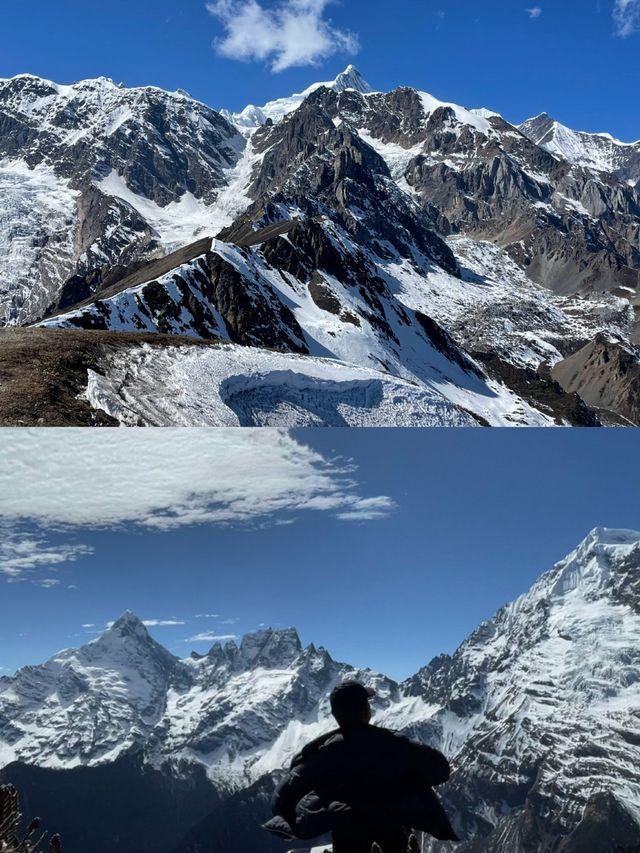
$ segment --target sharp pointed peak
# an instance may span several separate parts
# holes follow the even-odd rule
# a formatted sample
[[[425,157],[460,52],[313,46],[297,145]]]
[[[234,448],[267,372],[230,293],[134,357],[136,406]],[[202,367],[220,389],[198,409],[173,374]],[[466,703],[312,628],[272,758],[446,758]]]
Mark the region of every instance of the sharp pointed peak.
[[[349,89],[353,89],[363,94],[368,94],[372,92],[372,88],[362,75],[357,67],[350,63],[335,79],[332,84],[336,91],[343,91]]]
[[[117,619],[113,622],[108,624],[107,633],[123,635],[129,635],[136,634],[140,636],[149,636],[147,629],[143,622],[136,614],[129,610],[127,610]]]

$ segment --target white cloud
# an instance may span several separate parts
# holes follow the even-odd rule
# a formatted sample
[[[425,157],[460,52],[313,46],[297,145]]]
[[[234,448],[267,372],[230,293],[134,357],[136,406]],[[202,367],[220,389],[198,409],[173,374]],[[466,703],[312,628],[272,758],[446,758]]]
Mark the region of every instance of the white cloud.
[[[60,585],[61,583],[60,579],[46,578],[35,580],[34,579],[33,583],[40,586],[44,588],[52,588]]]
[[[237,639],[237,635],[233,634],[223,635],[217,635],[207,632],[205,633],[201,633],[184,640],[184,642],[191,643],[207,642],[207,643],[232,641]]]
[[[353,506],[347,506],[338,513],[337,517],[342,520],[374,520],[382,518],[388,515],[390,510],[390,499],[385,497],[376,497],[378,498],[359,499],[353,502]]]
[[[268,429],[242,430],[176,429],[111,431],[18,429],[0,431],[0,519],[14,524],[27,519],[41,526],[114,527],[129,523],[152,529],[169,529],[196,524],[223,524],[266,521],[277,514],[292,514],[307,510],[324,511],[343,518],[360,517],[378,518],[394,509],[394,502],[388,497],[360,497],[353,469],[335,460],[327,461],[320,453],[298,442],[286,432]],[[27,544],[13,543],[12,549],[23,547],[25,560],[34,551],[33,561],[54,563],[71,559],[73,554],[88,553],[85,546],[69,546],[64,559],[57,559],[53,549],[37,558],[39,539]]]
[[[193,617],[195,618],[216,619],[217,619],[221,618],[219,614],[197,614]]]
[[[345,521],[372,520],[386,516],[396,506],[388,496],[362,497],[353,476],[356,468],[336,460],[329,460],[283,431],[265,429],[247,430],[171,429],[154,431],[26,430],[0,430],[0,573],[19,583],[30,570],[43,570],[93,554],[91,545],[51,542],[50,531],[77,528],[117,528],[128,523],[145,529],[166,530],[197,524],[280,524],[306,511],[327,512]]]
[[[277,72],[296,66],[314,65],[339,52],[354,54],[360,49],[357,36],[352,33],[337,29],[324,14],[331,0],[283,0],[273,8],[265,8],[256,0],[217,0],[207,3],[207,10],[220,20],[225,31],[224,37],[216,41],[217,50],[223,56],[244,61],[270,61],[272,71]]]
[[[19,528],[13,528],[7,524],[1,524],[0,529],[0,574],[4,574],[13,580],[20,580],[25,573],[35,570],[48,568],[65,563],[75,561],[81,557],[93,554],[93,547],[81,544],[49,544],[42,535],[22,534]],[[39,583],[44,586],[58,585],[59,581],[45,579]]]
[[[542,8],[538,7],[533,7],[526,10],[529,15],[530,19],[535,19],[539,18],[542,14]]]
[[[614,7],[613,16],[616,27],[616,34],[622,37],[627,37],[640,29],[640,0],[616,0]]]

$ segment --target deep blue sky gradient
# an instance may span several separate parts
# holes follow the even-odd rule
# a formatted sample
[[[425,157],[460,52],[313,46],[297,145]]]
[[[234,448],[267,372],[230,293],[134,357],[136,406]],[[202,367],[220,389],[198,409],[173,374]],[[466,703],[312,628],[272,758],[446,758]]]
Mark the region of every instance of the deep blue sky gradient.
[[[418,0],[395,0],[392,4],[362,0],[342,0],[327,11],[335,25],[358,34],[362,48],[357,56],[333,56],[319,67],[296,68],[274,75],[264,64],[239,62],[217,56],[211,43],[223,34],[219,23],[206,12],[204,0],[114,0],[89,3],[79,0],[9,0],[3,3],[0,31],[0,77],[28,71],[63,83],[104,74],[129,86],[153,84],[173,90],[181,87],[211,106],[237,109],[301,90],[314,81],[332,79],[352,60],[374,87],[385,91],[406,83],[467,107],[488,106],[515,123],[545,110],[572,128],[596,131],[606,130],[627,142],[640,138],[640,113],[637,108],[640,85],[640,32],[623,39],[615,35],[612,14],[614,0]],[[542,16],[530,20],[527,7],[541,6]],[[275,0],[262,0],[267,8]]]
[[[364,522],[341,522],[328,513],[301,513],[295,523],[256,528],[201,526],[167,532],[128,530],[115,532],[78,530],[77,539],[95,546],[96,555],[62,567],[54,574],[61,586],[45,590],[29,582],[13,584],[0,580],[0,674],[7,674],[20,665],[43,661],[60,648],[79,645],[93,638],[81,626],[90,622],[100,627],[129,608],[145,619],[179,617],[187,625],[150,630],[177,655],[185,656],[194,648],[204,653],[211,644],[183,642],[202,630],[241,634],[264,625],[298,627],[303,642],[326,646],[335,658],[381,670],[397,678],[407,677],[439,652],[451,652],[478,623],[527,589],[539,575],[568,553],[595,526],[640,528],[640,458],[635,430],[302,430],[293,434],[326,456],[353,459],[361,495],[391,495],[398,507],[387,519]],[[194,619],[197,613],[220,614],[219,620]]]

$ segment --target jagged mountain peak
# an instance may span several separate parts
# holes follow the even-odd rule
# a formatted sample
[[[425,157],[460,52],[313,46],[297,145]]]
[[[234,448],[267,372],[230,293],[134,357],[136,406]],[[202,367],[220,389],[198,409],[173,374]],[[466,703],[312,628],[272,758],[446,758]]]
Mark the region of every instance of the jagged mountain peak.
[[[250,634],[244,635],[240,647],[241,654],[248,663],[255,664],[259,662],[272,665],[289,665],[301,651],[302,647],[299,636],[295,628],[279,629],[275,630],[270,628]]]
[[[99,661],[101,666],[113,666],[119,669],[123,667],[132,667],[137,670],[146,670],[150,664],[155,668],[169,671],[179,661],[160,643],[152,637],[141,619],[131,611],[126,611],[97,638],[76,650],[66,650],[58,659],[94,664]]]
[[[327,88],[339,93],[349,90],[355,90],[362,94],[369,94],[373,92],[372,88],[354,65],[350,65],[332,81],[314,83],[302,92],[271,101],[262,106],[250,104],[241,111],[236,113],[222,109],[220,113],[233,124],[245,132],[250,133],[268,121],[277,122],[296,109],[312,94],[322,88]]]
[[[231,667],[235,670],[262,668],[269,669],[283,669],[289,667],[304,652],[297,630],[292,627],[275,629],[267,628],[243,635],[240,641],[230,640],[224,644],[216,642],[205,656],[196,656],[192,659],[213,662],[214,666]]]
[[[364,78],[360,72],[353,64],[349,64],[345,70],[338,75],[330,86],[339,92],[349,89],[354,89],[364,94],[368,94],[374,91],[370,85]]]
[[[553,619],[558,625],[566,621],[574,622],[577,614],[581,623],[581,633],[587,636],[601,617],[601,611],[583,609],[583,602],[592,602],[602,599],[604,608],[616,604],[620,597],[619,586],[627,580],[627,562],[637,551],[640,545],[640,533],[632,530],[596,527],[564,558],[556,563],[553,568],[541,575],[529,590],[499,611],[493,619],[484,623],[472,636],[483,643],[488,636],[493,636],[496,625],[516,627],[519,632],[523,621],[529,620],[538,623],[538,612],[554,613]]]
[[[69,83],[61,83],[40,76],[27,73],[21,73],[8,78],[0,78],[0,86],[7,88],[18,88],[24,92],[35,90],[39,92],[46,90],[50,93],[66,100],[75,98],[83,94],[100,92],[123,98],[147,94],[151,94],[162,99],[173,100],[186,100],[210,109],[206,104],[199,102],[188,93],[182,89],[171,91],[153,85],[135,86],[130,87],[107,76],[101,76],[76,80]]]
[[[543,112],[519,125],[520,131],[535,143],[550,153],[567,161],[572,164],[601,172],[610,173],[632,184],[636,183],[640,174],[640,141],[624,142],[605,132],[590,132],[574,130]]]
[[[149,636],[147,629],[143,622],[136,614],[129,610],[127,610],[116,620],[108,626],[107,631],[109,633],[121,636],[135,636],[145,638]]]

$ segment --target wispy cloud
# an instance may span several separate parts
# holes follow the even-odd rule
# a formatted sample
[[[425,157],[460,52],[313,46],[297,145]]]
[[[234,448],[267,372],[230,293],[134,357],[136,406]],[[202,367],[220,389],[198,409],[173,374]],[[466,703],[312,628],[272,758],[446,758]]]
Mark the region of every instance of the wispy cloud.
[[[623,37],[627,37],[640,30],[640,0],[615,0],[613,15],[617,35]]]
[[[168,429],[157,433],[133,430],[115,434],[84,431],[9,430],[0,435],[0,571],[12,581],[22,581],[26,572],[76,561],[93,553],[91,545],[58,542],[61,533],[89,529],[118,529],[126,525],[163,532],[191,525],[270,525],[296,519],[303,512],[323,512],[345,521],[374,520],[390,514],[396,504],[387,496],[362,496],[352,463],[328,460],[284,431],[263,429],[242,431]]]
[[[325,13],[332,0],[286,0],[268,9],[255,0],[216,0],[207,4],[208,11],[220,20],[226,34],[215,42],[218,52],[225,57],[245,61],[258,61],[269,62],[274,73],[296,66],[315,65],[339,52],[352,54],[360,50],[357,36],[350,32],[336,28]]]
[[[196,643],[205,642],[209,643],[220,642],[226,642],[238,639],[238,635],[233,634],[219,635],[209,632],[203,632],[184,640],[185,643]]]
[[[525,9],[531,19],[536,19],[542,16],[543,11],[541,7],[536,7]]]
[[[304,511],[323,511],[343,518],[359,511],[377,518],[392,511],[395,503],[388,497],[362,497],[355,476],[356,470],[351,464],[329,460],[283,431],[260,429],[238,432],[231,430],[167,430],[157,432],[132,430],[115,434],[86,431],[12,430],[0,437],[0,521],[10,522],[31,521],[42,526],[112,528],[127,524],[163,530],[198,524],[226,524],[264,521],[278,514],[294,515]],[[11,554],[22,549],[26,559],[32,550],[36,556],[42,551],[42,542],[36,539],[30,543],[13,541]],[[56,560],[54,552],[41,556],[41,560]]]
[[[43,535],[24,534],[19,526],[13,527],[6,523],[0,525],[0,574],[4,574],[11,580],[19,580],[27,573],[40,569],[47,569],[64,563],[71,562],[92,554],[94,549],[90,546],[81,544],[50,544]],[[46,578],[39,581],[42,586],[54,586],[59,584],[59,580]]]
[[[221,618],[220,614],[195,614],[194,618],[214,619],[218,619]]]
[[[352,506],[347,505],[336,515],[339,519],[347,521],[352,520],[374,520],[384,518],[389,514],[390,508],[389,499],[385,497],[379,497],[377,498],[359,499],[353,502]]]

